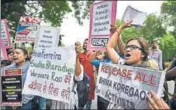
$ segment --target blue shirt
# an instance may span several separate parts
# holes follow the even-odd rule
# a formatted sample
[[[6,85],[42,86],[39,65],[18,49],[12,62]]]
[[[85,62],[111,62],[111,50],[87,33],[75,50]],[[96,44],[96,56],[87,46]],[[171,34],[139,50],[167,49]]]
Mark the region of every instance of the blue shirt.
[[[107,63],[111,62],[110,59],[106,58],[103,60],[96,59],[91,61],[91,64],[95,66],[97,68],[99,68],[101,62],[103,62]]]

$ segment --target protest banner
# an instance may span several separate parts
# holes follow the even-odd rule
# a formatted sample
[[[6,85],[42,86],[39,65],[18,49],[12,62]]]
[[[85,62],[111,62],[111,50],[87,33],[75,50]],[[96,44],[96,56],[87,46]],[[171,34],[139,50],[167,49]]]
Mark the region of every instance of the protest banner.
[[[1,48],[1,60],[7,60],[8,58],[7,59],[7,54],[5,46],[2,44],[3,42],[1,39],[1,45],[2,43]]]
[[[29,42],[35,42],[35,39],[38,27],[39,26],[41,21],[40,19],[35,17],[30,17],[24,16],[20,18],[19,23],[17,27],[16,33],[15,40],[16,43]]]
[[[100,66],[97,81],[96,90],[95,90],[97,94],[98,95],[108,100],[113,103],[116,107],[115,108],[121,107],[127,109],[147,109],[148,106],[147,97],[148,92],[151,90],[157,93],[158,96],[162,95],[161,94],[165,76],[165,72],[143,68],[128,66],[123,65],[111,64],[101,63]]]
[[[116,16],[116,11],[117,1],[113,0],[115,1],[103,1],[96,3],[92,4],[90,10],[90,25],[89,34],[88,49],[91,50],[105,50],[105,46],[107,43],[111,35],[110,30],[110,26],[111,24],[115,24]]]
[[[9,32],[7,24],[7,20],[5,19],[1,19],[1,45],[2,45],[6,48],[11,48],[12,46],[12,44]]]
[[[21,77],[22,73],[21,69],[9,69],[5,70],[5,72],[3,76],[1,76],[1,80],[2,94],[1,92],[2,96],[2,101],[1,105],[4,106],[21,106],[22,104],[22,79]]]
[[[30,67],[29,67],[26,80],[24,85],[24,89],[23,94],[27,94],[36,95],[49,99],[55,100],[67,103],[70,103],[70,97],[71,87],[73,82],[73,78],[75,65],[75,60],[76,56],[75,51],[73,46],[71,47],[54,47],[49,49],[49,48],[43,49],[45,48],[36,48],[33,52],[33,54]]]
[[[46,48],[57,47],[59,39],[60,32],[60,28],[56,27],[41,26],[40,26],[38,30],[36,39],[35,44],[35,48],[39,47],[44,48]]]
[[[132,21],[130,20],[134,21],[132,23],[133,26],[143,26],[143,24],[147,17],[147,13],[140,11],[130,6],[128,6],[125,11],[122,18],[122,21],[126,22],[127,21]]]

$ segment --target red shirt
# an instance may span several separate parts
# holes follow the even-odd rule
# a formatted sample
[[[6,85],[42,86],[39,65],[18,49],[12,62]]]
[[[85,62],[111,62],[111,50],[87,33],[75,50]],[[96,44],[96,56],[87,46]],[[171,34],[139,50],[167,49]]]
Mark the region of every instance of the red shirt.
[[[80,53],[79,58],[80,58],[80,62],[82,63],[84,70],[84,71],[90,79],[90,89],[89,96],[89,100],[93,100],[94,98],[95,83],[95,79],[93,69],[93,65],[89,62],[91,62],[91,56],[93,53],[94,52],[90,52],[88,53]]]

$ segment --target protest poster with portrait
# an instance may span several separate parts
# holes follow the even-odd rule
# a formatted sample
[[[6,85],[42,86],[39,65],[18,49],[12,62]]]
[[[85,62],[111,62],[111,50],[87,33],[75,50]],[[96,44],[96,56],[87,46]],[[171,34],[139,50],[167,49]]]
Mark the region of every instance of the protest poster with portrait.
[[[163,71],[152,70],[144,68],[135,67],[122,65],[112,64],[101,63],[100,66],[97,81],[96,90],[95,90],[98,95],[110,101],[110,104],[113,104],[112,108],[107,108],[109,109],[116,108],[135,109],[147,109],[148,105],[147,96],[148,92],[151,90],[157,93],[158,96],[161,96],[162,92],[165,75],[165,72]]]
[[[22,104],[22,79],[21,74],[22,76],[22,70],[20,69],[8,69],[6,70],[5,71],[5,72],[3,76],[1,76],[1,83],[2,91],[1,93],[2,97],[2,101],[1,105],[4,106],[21,106]]]
[[[40,25],[41,19],[34,17],[22,16],[19,21],[19,23],[17,27],[16,33],[15,40],[16,43],[29,42],[35,42],[35,38],[37,33],[38,26]]]
[[[90,10],[90,21],[89,38],[88,49],[91,50],[105,50],[105,47],[108,42],[109,39],[111,35],[110,30],[110,26],[111,24],[115,24],[116,17],[116,13],[117,1],[113,0],[115,1],[103,1],[96,3],[92,4]]]
[[[73,46],[71,47],[55,47],[48,49],[50,48],[37,48],[33,51],[33,55],[31,60],[31,64],[28,70],[26,81],[25,81],[23,94],[28,94],[40,96],[45,98],[63,102],[68,103],[69,103],[70,99],[71,85],[72,87],[74,73],[75,65],[74,67],[75,63],[76,54]]]

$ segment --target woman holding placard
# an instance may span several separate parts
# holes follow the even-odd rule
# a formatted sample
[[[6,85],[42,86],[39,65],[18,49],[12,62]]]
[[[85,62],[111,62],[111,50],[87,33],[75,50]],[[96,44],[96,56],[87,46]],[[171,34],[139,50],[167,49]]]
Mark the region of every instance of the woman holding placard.
[[[107,49],[108,55],[112,62],[116,64],[122,64],[132,66],[139,67],[143,67],[153,69],[158,69],[158,68],[157,64],[152,64],[155,63],[148,59],[149,51],[149,47],[148,43],[145,39],[141,37],[137,38],[135,38],[128,40],[125,47],[121,46],[124,48],[122,52],[123,54],[124,52],[124,59],[120,58],[115,49],[116,43],[119,47],[119,44],[121,39],[120,35],[123,29],[127,27],[131,26],[132,21],[128,22],[126,22],[117,28],[109,41],[106,47]]]
[[[5,70],[10,69],[21,69],[22,71],[22,88],[23,88],[26,78],[28,69],[30,65],[30,63],[28,57],[28,53],[26,49],[18,47],[18,49],[17,47],[14,51],[13,59],[14,63],[10,65],[3,68],[2,67],[2,72],[3,74]],[[22,110],[27,109],[32,109],[33,102],[34,96],[32,95],[26,95],[22,94],[22,106],[18,107],[19,106],[13,106],[12,109]],[[7,109],[10,109],[10,107],[7,107]],[[35,105],[36,107],[36,104]]]

